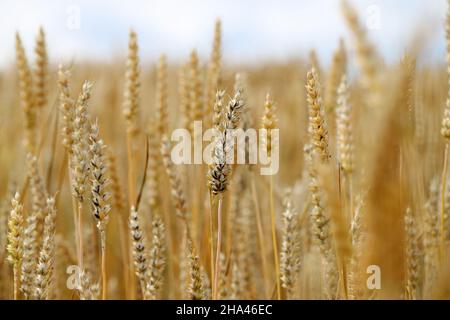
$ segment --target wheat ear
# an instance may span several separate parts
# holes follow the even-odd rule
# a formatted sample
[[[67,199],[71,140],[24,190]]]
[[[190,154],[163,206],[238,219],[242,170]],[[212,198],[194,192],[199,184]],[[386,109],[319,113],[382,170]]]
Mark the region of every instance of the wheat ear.
[[[165,267],[166,267],[166,259],[165,254],[166,250],[165,235],[165,229],[164,224],[162,219],[159,215],[155,215],[152,224],[152,246],[150,252],[149,259],[150,261],[148,273],[147,279],[148,278],[146,290],[146,295],[151,299],[157,299],[159,293],[163,283]]]
[[[134,259],[135,273],[140,282],[142,294],[145,298],[145,293],[147,285],[147,281],[146,277],[148,268],[147,263],[148,258],[147,258],[145,234],[141,226],[140,218],[139,214],[134,207],[132,207],[130,213],[129,225],[131,234],[132,246],[133,257]]]
[[[449,87],[448,90],[448,94],[441,127],[441,133],[445,140],[444,160],[443,167],[441,185],[441,195],[440,218],[440,252],[439,256],[442,262],[444,253],[445,239],[446,230],[445,221],[445,214],[444,210],[445,204],[445,197],[447,185],[448,159],[449,148],[450,130],[450,3],[449,5],[447,15],[446,30],[447,52],[447,63],[448,83]]]
[[[222,28],[220,19],[217,19],[215,24],[213,44],[210,59],[208,66],[206,83],[205,84],[205,105],[208,110],[206,110],[205,115],[210,115],[212,112],[211,108],[215,103],[215,95],[220,85],[221,59]],[[209,124],[210,118],[207,119],[206,127],[210,126]]]
[[[11,207],[12,207],[8,221],[7,249],[8,255],[8,260],[13,267],[14,279],[14,300],[18,299],[19,282],[20,272],[20,267],[22,262],[23,242],[23,224],[24,220],[23,215],[23,206],[20,202],[20,194],[16,193],[11,202]]]
[[[47,300],[52,297],[50,291],[53,285],[55,250],[55,225],[56,215],[55,198],[47,198],[47,216],[45,217],[44,238],[42,246],[39,255],[39,260],[37,266],[35,284],[35,290],[34,294],[36,299],[41,300]]]
[[[167,71],[167,59],[165,55],[161,55],[158,62],[157,71],[157,77],[156,100],[158,125],[158,129],[160,136],[166,133],[168,129],[168,94]]]
[[[204,280],[201,273],[201,268],[199,262],[199,258],[193,245],[192,241],[188,238],[187,244],[187,248],[189,255],[189,268],[190,272],[189,273],[190,277],[188,291],[189,289],[189,295],[191,300],[204,300],[206,297],[206,291],[205,287]]]
[[[292,298],[293,294],[293,290],[300,264],[300,246],[297,214],[293,206],[293,205],[290,193],[289,191],[284,200],[284,210],[282,214],[283,221],[282,238],[280,257],[280,276],[283,288],[287,289],[287,299]]]
[[[409,208],[407,208],[405,216],[405,224],[406,246],[406,291],[408,299],[414,300],[418,298],[419,280],[420,282],[420,261],[421,257],[420,248],[420,241],[417,222],[416,217],[412,214],[412,210]]]
[[[43,108],[47,103],[47,88],[48,66],[48,58],[44,30],[40,26],[38,35],[36,39],[36,43],[35,50],[36,57],[34,73],[35,85],[35,102],[37,108]]]
[[[34,153],[36,146],[36,139],[35,135],[36,127],[36,117],[35,102],[33,92],[33,84],[32,75],[21,39],[18,33],[16,35],[16,55],[19,84],[21,105],[24,112],[25,118],[24,125],[25,123],[25,142],[28,152]]]
[[[73,132],[72,157],[70,163],[71,167],[72,187],[72,192],[73,196],[76,200],[76,207],[78,243],[78,262],[83,269],[83,226],[82,219],[83,203],[85,199],[85,194],[90,167],[89,142],[89,128],[88,103],[90,99],[92,90],[92,83],[85,81],[82,87],[82,90],[76,103],[74,123],[73,124]]]
[[[107,166],[105,162],[104,150],[106,147],[103,142],[99,137],[99,129],[96,121],[91,127],[90,134],[90,152],[91,181],[91,190],[92,196],[91,200],[92,206],[92,212],[100,235],[101,247],[101,259],[102,281],[102,299],[106,301],[107,295],[107,285],[106,262],[106,227],[109,220],[109,216],[110,206],[109,201],[110,195],[107,189],[110,181],[107,178]]]

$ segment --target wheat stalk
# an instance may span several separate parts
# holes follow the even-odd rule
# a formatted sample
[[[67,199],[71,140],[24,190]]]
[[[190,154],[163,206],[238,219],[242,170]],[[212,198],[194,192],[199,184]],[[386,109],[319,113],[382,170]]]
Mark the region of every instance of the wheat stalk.
[[[266,131],[266,137],[261,142],[267,151],[267,155],[271,158],[272,154],[273,143],[272,139],[273,139],[271,130],[277,128],[277,124],[278,120],[276,115],[274,102],[271,99],[270,95],[268,93],[266,99],[263,118],[262,119],[262,126]],[[280,267],[278,256],[278,247],[276,229],[276,219],[273,198],[273,175],[270,175],[269,195],[270,209],[271,221],[272,241],[273,251],[275,266],[275,277],[276,279],[277,297],[279,301],[281,298]]]

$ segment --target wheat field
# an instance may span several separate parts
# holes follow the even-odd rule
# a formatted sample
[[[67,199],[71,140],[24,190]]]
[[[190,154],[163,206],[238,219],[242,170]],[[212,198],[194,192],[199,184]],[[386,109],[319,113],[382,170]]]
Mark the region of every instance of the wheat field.
[[[209,58],[202,60],[195,49],[180,63],[170,63],[164,54],[150,67],[143,67],[139,50],[139,35],[130,29],[128,48],[123,48],[126,59],[100,64],[79,61],[66,66],[49,58],[45,28],[38,29],[34,52],[25,51],[19,32],[15,39],[16,65],[0,73],[0,299],[68,299],[72,300],[123,299],[308,299],[364,300],[369,299],[450,299],[450,192],[448,166],[450,135],[450,16],[440,24],[446,31],[448,66],[416,63],[425,44],[420,32],[394,64],[385,62],[351,2],[342,1],[342,15],[352,42],[340,41],[327,68],[312,48],[307,60],[249,66],[228,66],[223,63],[222,32],[228,21],[216,20]],[[229,130],[236,129],[266,129],[267,135],[255,142],[264,149],[270,163],[279,162],[275,174],[261,175],[261,163],[230,164],[225,160],[236,155],[228,146]],[[214,130],[211,163],[177,164],[173,158],[173,131],[183,129],[196,139],[195,123]],[[250,142],[242,152],[249,158]]]

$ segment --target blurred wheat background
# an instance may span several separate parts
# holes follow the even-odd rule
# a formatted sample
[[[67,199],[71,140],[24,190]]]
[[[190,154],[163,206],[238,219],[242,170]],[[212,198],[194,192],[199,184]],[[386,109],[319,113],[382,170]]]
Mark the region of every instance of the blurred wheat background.
[[[104,24],[95,38],[103,33],[128,33],[128,45],[96,50],[78,50],[91,45],[56,41],[46,33],[44,20],[41,28],[23,33],[12,30],[7,45],[15,56],[16,64],[8,64],[8,54],[4,54],[0,79],[0,298],[8,299],[450,299],[450,189],[447,185],[450,132],[449,72],[450,68],[450,17],[431,21],[411,20],[402,24],[408,34],[392,30],[406,46],[394,49],[387,39],[374,39],[364,12],[358,11],[350,1],[334,1],[332,12],[342,20],[342,34],[331,41],[295,45],[303,40],[286,37],[291,44],[278,50],[260,49],[275,46],[269,42],[236,49],[246,41],[231,43],[229,57],[223,38],[228,28],[235,34],[244,33],[227,14],[208,25],[208,36],[196,49],[182,51],[191,45],[189,36],[161,49],[143,41],[136,29],[117,30]],[[224,143],[227,128],[279,129],[279,172],[272,176],[261,176],[258,165],[226,165],[221,157],[229,151]],[[217,128],[213,164],[174,165],[170,156],[172,131],[182,127],[193,133],[193,121],[203,121],[203,128]],[[372,266],[379,267],[380,285],[371,286]],[[263,145],[272,153],[270,135]],[[35,35],[34,48],[24,44]],[[298,55],[279,55],[285,51],[298,51]],[[204,32],[199,26],[186,33]],[[314,39],[315,28],[305,28]],[[438,2],[441,11],[446,5],[444,0]],[[326,14],[320,23],[326,27]]]

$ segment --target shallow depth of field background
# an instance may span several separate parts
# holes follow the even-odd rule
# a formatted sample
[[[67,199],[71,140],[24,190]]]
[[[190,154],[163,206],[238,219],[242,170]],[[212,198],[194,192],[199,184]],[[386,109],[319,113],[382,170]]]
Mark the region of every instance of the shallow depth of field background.
[[[22,291],[14,290],[13,269],[6,259],[7,227],[13,193],[20,190],[26,218],[33,214],[35,198],[32,178],[40,175],[47,193],[57,197],[56,243],[52,285],[46,298],[75,299],[86,297],[84,291],[66,287],[66,266],[78,264],[76,235],[85,240],[85,274],[89,274],[88,298],[129,299],[146,298],[146,288],[136,279],[136,245],[130,238],[130,214],[143,180],[139,211],[150,269],[161,277],[155,299],[201,298],[242,299],[425,299],[450,297],[450,187],[446,187],[449,138],[441,128],[450,130],[447,71],[450,34],[445,32],[447,0],[351,1],[360,24],[347,7],[347,21],[338,0],[240,1],[117,1],[32,1],[0,2],[0,298],[26,298]],[[190,127],[194,119],[212,123],[214,99],[215,89],[225,89],[225,106],[238,87],[243,87],[246,125],[256,128],[275,126],[280,129],[279,172],[273,177],[260,176],[258,167],[233,166],[228,188],[221,199],[211,197],[209,167],[205,165],[175,166],[179,180],[173,184],[159,154],[162,137],[181,127]],[[59,65],[71,71],[68,79],[74,100],[87,79],[93,84],[86,120],[98,121],[99,134],[107,146],[106,176],[111,177],[114,157],[114,185],[109,188],[112,206],[106,232],[106,262],[100,267],[100,240],[92,214],[91,177],[86,182],[86,201],[81,207],[71,192],[68,157],[62,142],[62,127],[77,124],[63,119]],[[25,129],[27,99],[24,71],[16,65],[16,31],[20,35],[31,70],[35,67],[35,39],[41,26],[44,30],[49,61],[46,88],[47,103],[36,112],[35,126]],[[126,104],[140,87],[134,134],[124,116]],[[375,291],[366,286],[367,266],[380,266],[383,286]],[[221,56],[212,62],[211,56],[217,18],[221,21]],[[139,48],[139,77],[133,71],[135,47],[127,44],[135,31]],[[343,169],[341,147],[354,159],[352,170]],[[178,219],[179,193],[183,194],[187,219]],[[37,154],[37,173],[30,169],[27,154],[31,150]],[[166,227],[163,236],[153,234],[158,216]],[[23,141],[31,135],[36,141],[36,149],[27,150]],[[78,229],[74,211],[83,216],[84,228]],[[327,139],[328,143],[320,161],[314,158]],[[222,250],[217,250],[219,225],[222,231]],[[145,168],[147,139],[150,145],[147,172]],[[220,65],[220,74],[214,81],[215,64]],[[219,211],[224,217],[218,224]]]

